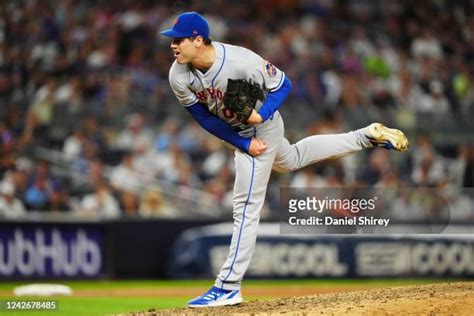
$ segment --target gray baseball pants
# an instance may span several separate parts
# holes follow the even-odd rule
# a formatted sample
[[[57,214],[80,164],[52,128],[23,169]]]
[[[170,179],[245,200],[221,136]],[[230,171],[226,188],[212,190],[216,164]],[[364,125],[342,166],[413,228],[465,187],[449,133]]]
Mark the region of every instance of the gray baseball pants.
[[[358,130],[342,134],[309,136],[292,145],[284,136],[284,124],[279,112],[275,112],[274,117],[261,124],[257,125],[254,130],[254,136],[265,141],[269,148],[263,153],[255,158],[239,150],[235,150],[235,162],[236,174],[233,195],[233,216],[234,222],[229,254],[216,279],[215,286],[228,290],[240,289],[241,282],[250,263],[256,242],[257,232],[260,216],[260,211],[264,203],[268,183],[272,170],[280,172],[290,172],[325,159],[343,156],[370,146],[369,142],[362,132]]]

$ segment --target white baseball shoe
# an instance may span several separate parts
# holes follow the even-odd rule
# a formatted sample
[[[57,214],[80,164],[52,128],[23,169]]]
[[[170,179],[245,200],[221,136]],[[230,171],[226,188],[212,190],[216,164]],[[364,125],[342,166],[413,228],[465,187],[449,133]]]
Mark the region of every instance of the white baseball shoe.
[[[212,288],[202,295],[188,302],[188,307],[194,308],[209,307],[225,306],[232,305],[236,305],[242,303],[243,299],[240,290],[225,290],[218,287],[213,286]]]
[[[389,128],[380,123],[373,123],[365,128],[364,131],[365,136],[369,139],[370,143],[374,146],[382,147],[389,150],[393,149],[399,151],[406,151],[409,147],[409,142],[407,138],[401,130]]]

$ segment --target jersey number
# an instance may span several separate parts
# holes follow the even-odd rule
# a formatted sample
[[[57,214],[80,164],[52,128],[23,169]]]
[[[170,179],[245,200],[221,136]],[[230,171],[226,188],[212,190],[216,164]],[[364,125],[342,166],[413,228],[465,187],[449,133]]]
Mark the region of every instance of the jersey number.
[[[235,115],[230,109],[226,108],[223,109],[223,114],[225,118],[233,118]]]

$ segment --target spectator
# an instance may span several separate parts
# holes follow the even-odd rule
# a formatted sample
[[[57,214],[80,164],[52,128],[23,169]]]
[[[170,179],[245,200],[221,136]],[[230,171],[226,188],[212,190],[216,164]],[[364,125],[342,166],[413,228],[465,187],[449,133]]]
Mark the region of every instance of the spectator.
[[[97,184],[96,187],[95,192],[84,196],[81,202],[79,213],[82,216],[88,217],[99,218],[111,219],[120,217],[120,207],[118,201],[114,197],[108,185],[102,182]]]
[[[382,149],[374,149],[370,154],[368,158],[368,163],[362,171],[360,175],[360,180],[364,183],[371,185],[374,185],[381,180],[382,177],[385,173],[390,171],[390,164],[389,157],[387,154],[387,152]]]
[[[122,162],[117,166],[112,169],[110,176],[110,180],[112,185],[115,190],[122,191],[130,191],[132,192],[141,189],[142,183],[140,176],[136,171],[133,164],[133,157],[131,153],[125,153],[122,158]]]
[[[1,192],[0,201],[0,217],[7,219],[15,219],[23,217],[27,214],[24,206],[21,200],[15,197],[15,188],[13,184],[9,182],[0,183],[0,194]]]
[[[411,52],[413,56],[417,58],[428,57],[434,59],[439,59],[443,56],[441,46],[438,40],[434,37],[432,32],[429,27],[425,27],[421,32],[420,36],[414,39],[411,48]]]
[[[133,193],[129,191],[122,191],[120,196],[120,200],[121,208],[122,209],[125,216],[130,217],[137,217],[139,214],[139,201],[138,196]]]
[[[412,150],[414,151],[413,156],[414,157],[413,168],[411,178],[414,184],[418,186],[429,186],[433,187],[447,180],[446,168],[444,159],[438,154],[433,146],[432,142],[428,136],[424,135],[419,138],[417,146]]]
[[[104,165],[102,161],[98,159],[96,159],[89,162],[89,167],[87,170],[87,174],[83,177],[74,177],[71,189],[74,195],[81,196],[93,192],[95,189],[95,185],[98,183],[104,182]]]
[[[54,105],[55,107],[54,99],[54,95],[57,85],[56,81],[50,77],[43,86],[37,91],[29,108],[27,116],[27,124],[24,136],[25,142],[29,142],[33,140],[32,138],[39,139],[38,144],[45,146],[50,146],[50,139],[49,130],[53,121]]]
[[[122,150],[129,151],[136,149],[136,146],[143,146],[146,148],[150,148],[152,144],[153,140],[153,134],[150,129],[146,127],[145,123],[145,119],[143,115],[138,113],[132,113],[126,117],[126,129],[121,131],[118,136],[115,142],[115,148]]]
[[[446,115],[449,115],[449,104],[448,100],[444,95],[443,88],[443,84],[438,80],[432,80],[429,84],[429,93],[422,95],[419,101],[418,106],[418,111],[422,113],[429,114],[434,114],[446,118]]]
[[[80,128],[75,128],[72,135],[68,136],[64,142],[63,149],[63,154],[65,159],[69,161],[72,161],[78,158],[81,154],[82,153],[85,140],[85,136],[83,130]]]
[[[113,189],[118,193],[121,206],[126,210],[126,215],[133,216],[137,213],[139,204],[136,193],[143,188],[144,183],[144,177],[137,172],[133,164],[133,157],[131,153],[125,153],[123,156],[122,161],[119,165],[113,168],[110,175],[110,179]]]
[[[44,211],[48,210],[49,202],[49,185],[46,178],[39,177],[34,179],[32,183],[28,188],[25,193],[24,199],[28,209],[33,210],[39,210]]]
[[[176,218],[178,214],[174,213],[167,205],[160,192],[155,188],[149,188],[144,194],[140,203],[139,214],[143,217],[175,218]]]
[[[326,183],[325,179],[316,173],[316,168],[313,166],[311,166],[297,172],[290,183],[290,187],[301,188],[308,188],[327,187],[327,183]]]
[[[69,195],[65,188],[65,186],[60,183],[54,183],[51,191],[49,196],[49,200],[48,211],[55,212],[66,212],[71,210],[70,203]]]

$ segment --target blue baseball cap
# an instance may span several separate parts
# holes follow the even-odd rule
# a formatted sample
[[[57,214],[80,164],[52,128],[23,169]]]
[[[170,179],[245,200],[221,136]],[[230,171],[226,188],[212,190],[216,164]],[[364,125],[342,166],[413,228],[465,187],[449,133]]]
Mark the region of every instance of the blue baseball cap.
[[[160,32],[160,34],[170,37],[179,38],[202,36],[204,38],[209,38],[209,26],[207,20],[201,15],[196,12],[186,12],[179,15],[174,21],[172,28],[164,31]]]

